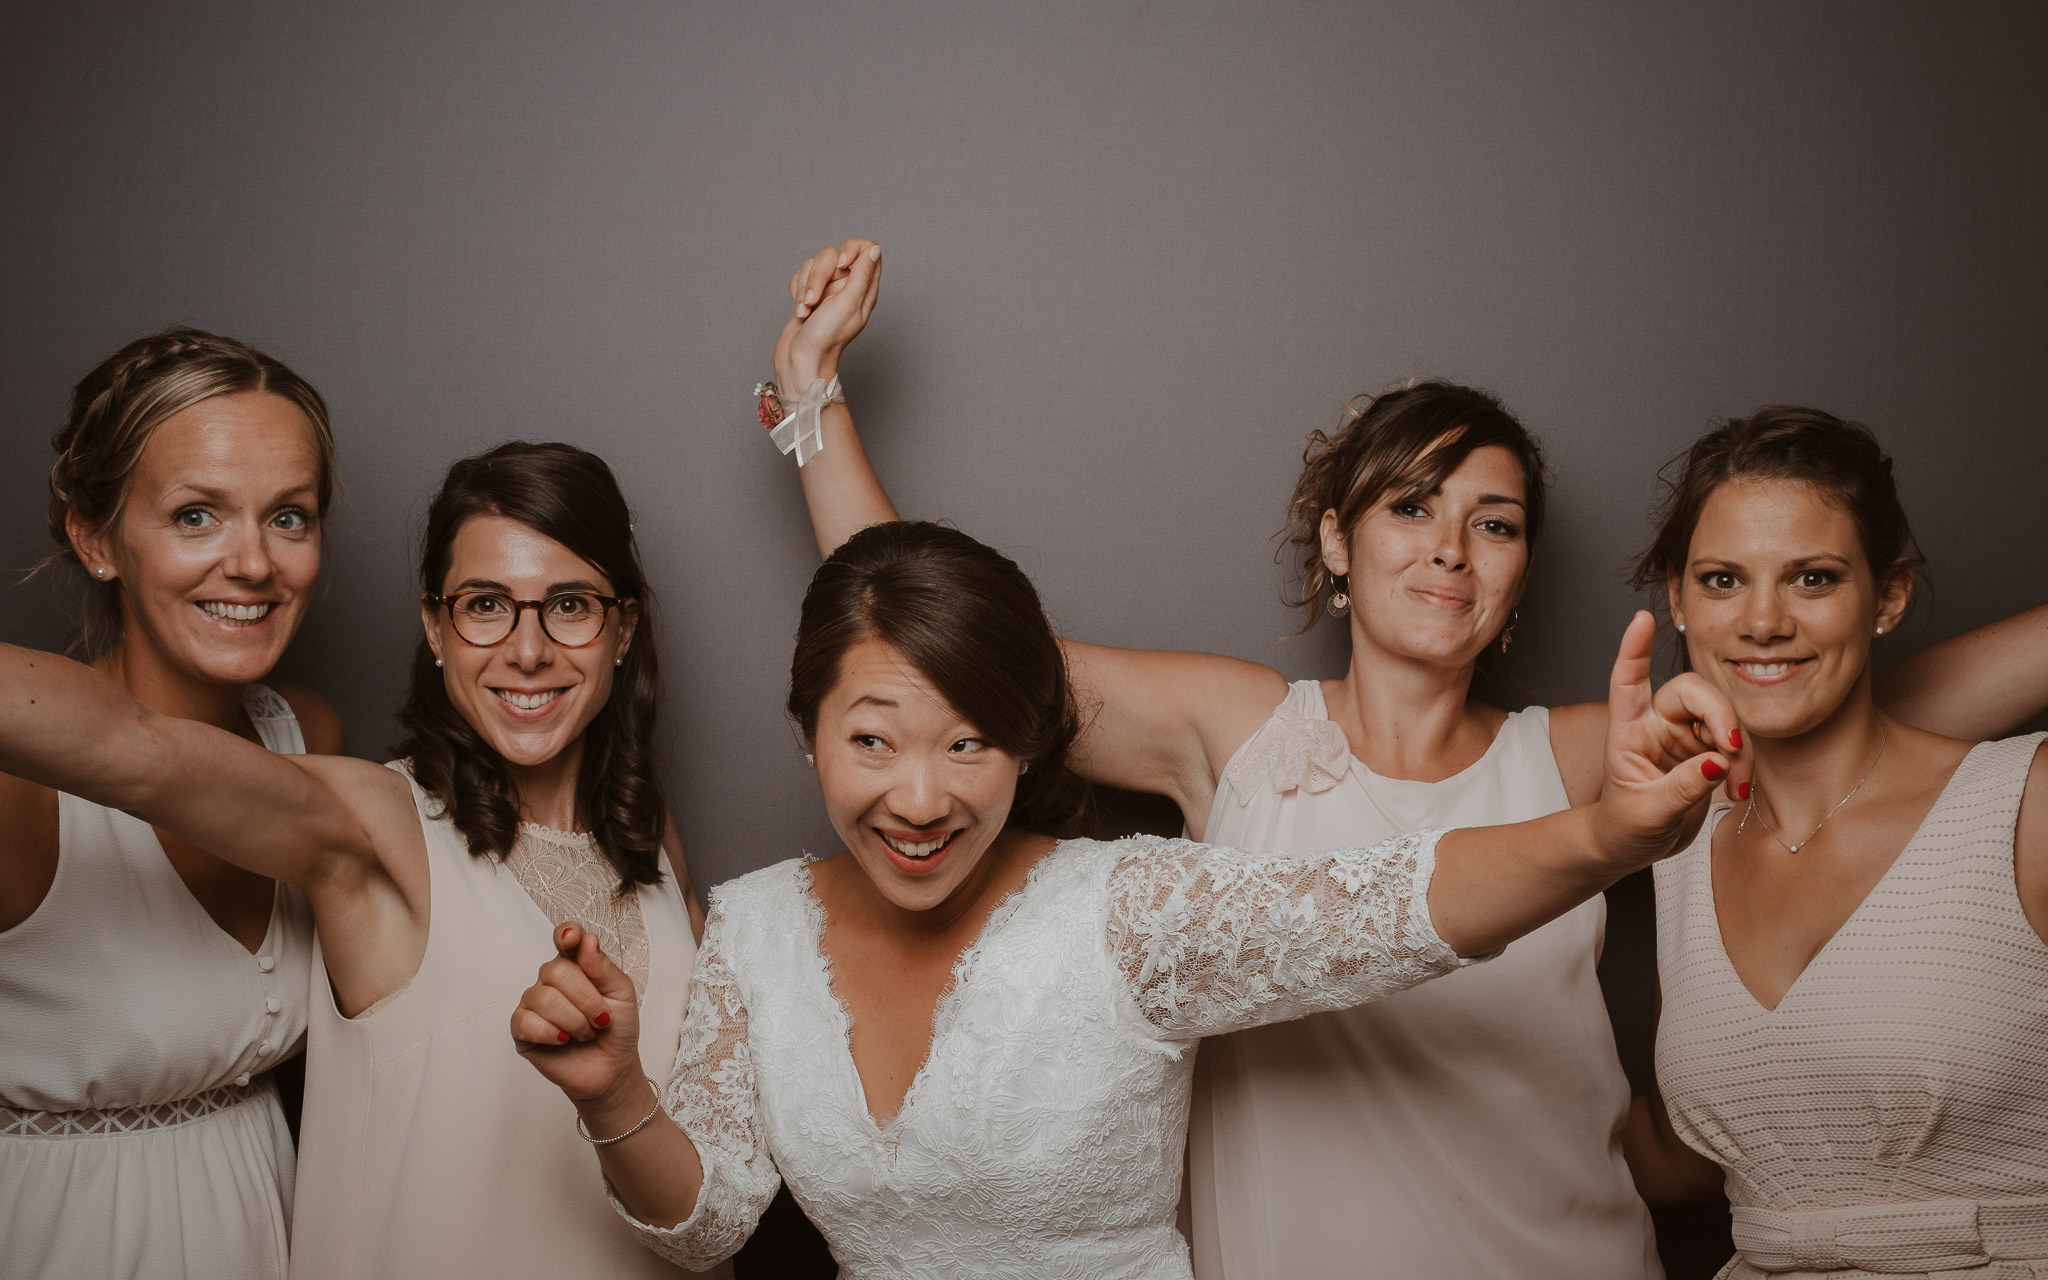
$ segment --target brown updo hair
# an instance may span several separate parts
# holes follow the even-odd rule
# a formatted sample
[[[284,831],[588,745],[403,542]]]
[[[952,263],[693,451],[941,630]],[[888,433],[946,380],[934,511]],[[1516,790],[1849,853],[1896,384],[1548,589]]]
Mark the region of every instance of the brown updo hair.
[[[67,421],[51,440],[56,454],[49,476],[48,528],[59,549],[43,563],[58,565],[78,603],[72,608],[74,633],[71,649],[92,660],[110,650],[121,637],[118,585],[97,583],[86,574],[67,531],[67,516],[73,516],[94,533],[111,529],[123,510],[131,477],[155,429],[171,416],[210,398],[254,390],[287,398],[303,412],[313,430],[318,456],[316,527],[326,517],[337,482],[337,453],[325,400],[308,382],[278,360],[238,340],[192,328],[172,327],[133,341],[94,368],[74,387]]]
[[[1540,448],[1533,436],[1491,393],[1442,380],[1423,380],[1352,398],[1344,408],[1345,418],[1334,435],[1313,431],[1303,453],[1304,467],[1289,504],[1282,556],[1291,548],[1296,556],[1295,589],[1285,601],[1308,612],[1300,631],[1307,631],[1325,614],[1333,576],[1322,559],[1320,528],[1324,511],[1333,510],[1346,537],[1376,504],[1433,493],[1476,449],[1505,447],[1518,461],[1525,479],[1524,539],[1532,549],[1543,525],[1547,480]]]
[[[1811,407],[1773,405],[1709,431],[1660,471],[1659,482],[1664,492],[1655,539],[1639,559],[1630,582],[1638,589],[1662,583],[1682,573],[1689,558],[1690,542],[1708,499],[1722,486],[1741,481],[1780,481],[1807,484],[1850,516],[1873,577],[1879,580],[1900,563],[1915,570],[1924,563],[1896,489],[1892,463],[1868,427]]]
[[[660,687],[652,594],[640,562],[630,511],[612,470],[598,455],[568,444],[511,442],[454,463],[429,508],[421,549],[420,584],[423,595],[443,594],[456,536],[470,518],[488,515],[514,520],[555,541],[596,568],[611,583],[611,594],[638,606],[633,641],[616,670],[611,695],[586,728],[575,794],[575,819],[621,877],[620,889],[660,882],[660,844],[668,826],[655,746]],[[448,815],[474,856],[503,856],[511,850],[520,822],[517,791],[504,760],[457,710],[447,692],[444,676],[424,635],[416,651],[410,686],[397,716],[404,735],[393,754],[410,760],[412,776]]]
[[[807,742],[814,742],[821,702],[838,682],[843,655],[855,644],[874,639],[897,649],[938,691],[946,702],[994,745],[1030,766],[1020,777],[1008,822],[1025,830],[1061,837],[1086,832],[1091,815],[1090,790],[1067,762],[1080,725],[1063,652],[1030,580],[1013,561],[958,530],[925,521],[873,525],[852,536],[821,565],[804,596],[792,664],[787,708]]]

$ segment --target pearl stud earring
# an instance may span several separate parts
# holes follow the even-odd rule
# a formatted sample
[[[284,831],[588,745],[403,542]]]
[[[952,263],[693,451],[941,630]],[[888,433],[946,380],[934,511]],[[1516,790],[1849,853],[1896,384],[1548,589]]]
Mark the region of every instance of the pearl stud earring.
[[[107,571],[106,567],[99,567],[94,570],[94,577],[102,580],[106,577]]]
[[[434,661],[434,665],[438,668],[442,668],[444,664],[442,659],[437,657]]]
[[[1676,630],[1681,634],[1685,634],[1686,628],[1684,624],[1681,623],[1676,625]]]
[[[1885,627],[1881,625],[1875,628],[1876,635],[1881,636],[1885,633]]]

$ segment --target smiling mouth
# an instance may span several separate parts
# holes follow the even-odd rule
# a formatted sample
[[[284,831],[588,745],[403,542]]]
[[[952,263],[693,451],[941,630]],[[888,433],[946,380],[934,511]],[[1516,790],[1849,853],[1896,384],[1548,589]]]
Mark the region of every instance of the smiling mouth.
[[[927,863],[945,851],[960,833],[959,829],[952,830],[923,841],[907,841],[896,838],[878,828],[874,829],[889,849],[900,857],[914,863]]]
[[[1423,588],[1411,588],[1413,594],[1432,606],[1449,611],[1461,610],[1469,606],[1472,602],[1470,598],[1457,594]]]
[[[1788,676],[1812,659],[1781,659],[1768,661],[1750,660],[1730,660],[1730,664],[1742,675],[1753,682],[1770,683],[1778,681]]]
[[[560,697],[566,691],[559,688],[528,693],[502,689],[493,689],[492,692],[503,702],[516,709],[524,711],[532,711],[544,708]]]
[[[201,601],[197,603],[202,611],[215,620],[234,626],[251,625],[264,619],[273,607],[273,602],[264,602],[252,604],[237,604],[220,601]]]

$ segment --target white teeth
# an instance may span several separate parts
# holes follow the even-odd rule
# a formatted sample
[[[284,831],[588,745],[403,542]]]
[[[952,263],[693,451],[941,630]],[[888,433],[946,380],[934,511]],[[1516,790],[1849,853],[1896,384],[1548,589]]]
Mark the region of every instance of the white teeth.
[[[560,696],[563,690],[555,689],[532,694],[522,693],[505,690],[492,690],[498,697],[516,708],[528,710],[537,709],[547,705]]]
[[[215,601],[202,601],[199,606],[211,616],[219,620],[239,622],[247,622],[259,620],[266,616],[273,605],[268,602],[251,605],[240,605]]]
[[[1789,662],[1765,663],[1745,662],[1739,664],[1747,673],[1760,678],[1768,678],[1783,674],[1791,669],[1793,664]]]
[[[885,833],[881,833],[885,842],[895,851],[904,856],[916,859],[922,859],[930,856],[946,845],[952,837],[950,832],[926,842],[912,843],[901,842]]]

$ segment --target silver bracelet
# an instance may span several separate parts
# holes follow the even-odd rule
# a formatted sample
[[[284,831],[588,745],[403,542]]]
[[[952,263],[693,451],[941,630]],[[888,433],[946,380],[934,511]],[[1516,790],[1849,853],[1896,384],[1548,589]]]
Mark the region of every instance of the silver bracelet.
[[[593,1145],[610,1145],[621,1141],[636,1133],[654,1118],[662,1109],[661,1098],[661,1088],[650,1078],[643,1077],[654,1091],[655,1101],[653,1108],[634,1125],[624,1132],[612,1137],[604,1138],[594,1138],[588,1132],[581,1115],[577,1115],[576,1128],[579,1136]]]

